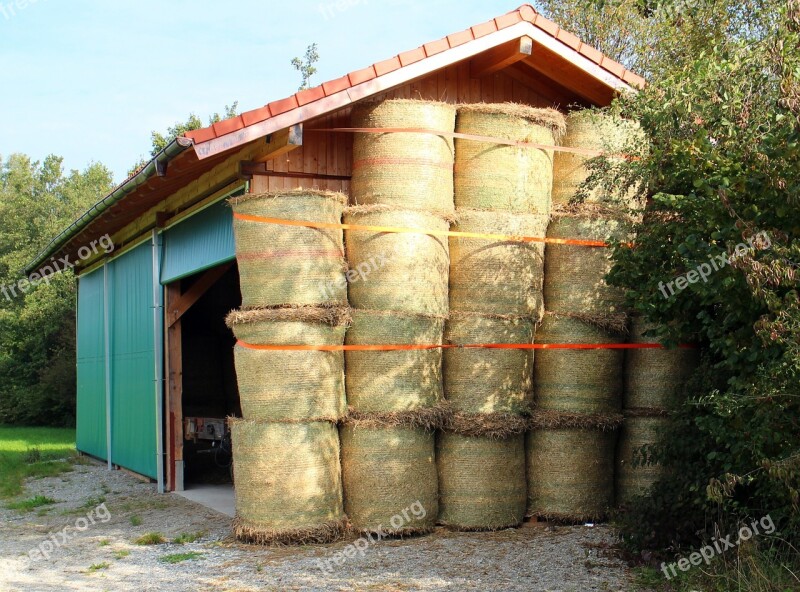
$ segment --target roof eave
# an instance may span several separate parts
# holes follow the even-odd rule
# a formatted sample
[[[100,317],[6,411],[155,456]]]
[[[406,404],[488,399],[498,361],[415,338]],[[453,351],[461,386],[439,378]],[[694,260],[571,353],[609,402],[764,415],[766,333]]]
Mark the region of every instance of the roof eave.
[[[95,204],[51,241],[24,269],[24,274],[28,276],[43,265],[45,261],[56,253],[87,227],[105,211],[152,178],[163,167],[194,144],[193,140],[182,136],[174,139],[145,165],[140,171],[128,179]]]
[[[635,92],[634,88],[622,79],[528,21],[522,21],[510,26],[369,80],[326,96],[308,104],[302,105],[231,132],[205,141],[196,141],[194,147],[198,159],[202,160],[241,146],[291,126],[328,113],[456,63],[476,56],[498,45],[526,35],[531,37],[534,42],[560,55],[603,84],[618,92]]]

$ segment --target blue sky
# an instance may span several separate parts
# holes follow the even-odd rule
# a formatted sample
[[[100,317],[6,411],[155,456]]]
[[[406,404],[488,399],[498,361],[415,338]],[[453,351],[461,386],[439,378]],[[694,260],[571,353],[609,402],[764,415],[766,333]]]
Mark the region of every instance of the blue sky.
[[[109,166],[118,182],[139,157],[149,152],[151,130],[162,130],[193,112],[203,118],[238,99],[241,112],[296,92],[300,78],[289,62],[304,53],[309,43],[318,42],[321,59],[313,83],[320,83],[517,8],[524,0],[230,0],[226,2],[176,0],[117,2],[94,0],[0,0],[0,65],[3,84],[0,99],[0,157],[19,151],[39,160],[51,153],[64,156],[66,169],[82,169],[93,160]]]

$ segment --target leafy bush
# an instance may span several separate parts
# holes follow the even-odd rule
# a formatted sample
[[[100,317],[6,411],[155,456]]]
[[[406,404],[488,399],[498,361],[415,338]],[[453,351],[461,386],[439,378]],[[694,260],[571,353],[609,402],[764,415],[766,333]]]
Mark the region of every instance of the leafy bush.
[[[625,164],[621,174],[636,178],[649,197],[644,218],[638,225],[635,248],[617,247],[610,282],[625,288],[630,307],[660,327],[660,337],[667,343],[699,341],[708,355],[682,405],[674,413],[675,424],[667,439],[652,452],[671,472],[622,519],[624,541],[633,549],[674,549],[698,544],[720,530],[728,533],[740,522],[771,515],[788,545],[800,543],[800,388],[800,300],[798,296],[800,241],[800,8],[792,3],[779,11],[782,21],[777,29],[764,29],[749,39],[725,38],[718,41],[635,96],[623,97],[615,107],[638,121],[652,143],[649,157]],[[664,289],[665,284],[714,260],[720,265],[673,293]],[[593,165],[600,179],[608,166],[599,161]],[[722,264],[723,259],[735,255],[730,264]]]

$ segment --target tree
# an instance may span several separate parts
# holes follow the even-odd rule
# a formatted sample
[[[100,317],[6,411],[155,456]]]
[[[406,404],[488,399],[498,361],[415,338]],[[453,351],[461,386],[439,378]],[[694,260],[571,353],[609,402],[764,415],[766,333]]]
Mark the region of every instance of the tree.
[[[172,126],[168,127],[165,133],[160,132],[155,130],[151,132],[151,142],[150,159],[157,155],[177,137],[185,134],[186,132],[200,129],[204,126],[202,121],[195,113],[190,113],[186,121],[182,122],[177,122]],[[232,105],[226,105],[222,116],[217,112],[213,113],[208,119],[208,125],[212,125],[226,119],[232,118],[238,116],[238,101],[234,101]],[[128,172],[129,177],[139,171],[150,160],[145,158],[141,158]]]
[[[547,16],[591,46],[649,80],[657,78],[694,60],[699,52],[710,47],[719,39],[726,39],[747,41],[764,37],[777,26],[777,11],[773,0],[673,0],[539,0],[536,5]]]
[[[316,43],[309,45],[303,58],[296,57],[292,59],[291,63],[294,68],[299,71],[302,77],[302,81],[298,90],[301,91],[310,87],[310,78],[318,71],[314,65],[319,59],[318,48]]]
[[[70,271],[55,275],[49,282],[21,290],[17,283],[23,278],[22,269],[55,235],[106,194],[112,187],[111,172],[100,164],[92,164],[83,171],[63,172],[61,157],[49,156],[42,162],[34,162],[24,155],[12,154],[7,160],[0,160],[0,285],[4,289],[0,294],[0,423],[16,423],[36,425],[69,425],[75,422],[75,282]]]

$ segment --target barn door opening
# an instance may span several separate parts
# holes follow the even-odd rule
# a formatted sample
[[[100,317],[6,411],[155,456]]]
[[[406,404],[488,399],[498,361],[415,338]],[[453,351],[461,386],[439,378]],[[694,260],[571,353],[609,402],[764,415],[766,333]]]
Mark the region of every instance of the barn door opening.
[[[166,315],[167,337],[167,396],[166,414],[167,484],[170,491],[182,491],[190,486],[232,484],[230,442],[225,419],[230,415],[241,416],[238,390],[233,357],[234,336],[224,323],[227,314],[241,305],[238,270],[235,262],[230,262],[167,284]]]

